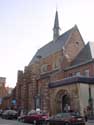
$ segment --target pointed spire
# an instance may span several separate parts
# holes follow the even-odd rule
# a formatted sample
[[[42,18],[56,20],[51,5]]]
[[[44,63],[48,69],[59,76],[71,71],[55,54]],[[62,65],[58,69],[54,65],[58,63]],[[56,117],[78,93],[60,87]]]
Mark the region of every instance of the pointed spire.
[[[53,39],[54,41],[59,37],[59,33],[60,27],[59,26],[58,13],[56,9],[55,21],[54,22],[53,35]]]

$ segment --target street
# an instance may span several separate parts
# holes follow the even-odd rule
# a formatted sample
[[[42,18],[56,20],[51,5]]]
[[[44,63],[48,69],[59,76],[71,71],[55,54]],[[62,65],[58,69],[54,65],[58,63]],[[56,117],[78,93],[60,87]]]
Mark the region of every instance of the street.
[[[31,125],[27,123],[22,123],[16,120],[7,120],[0,118],[0,125]]]
[[[7,120],[0,118],[0,125],[31,125],[27,123],[22,123],[16,120]],[[86,125],[94,125],[94,121],[93,123],[88,123],[87,121]]]
[[[86,125],[94,125],[94,121],[93,123],[88,123],[87,121]]]

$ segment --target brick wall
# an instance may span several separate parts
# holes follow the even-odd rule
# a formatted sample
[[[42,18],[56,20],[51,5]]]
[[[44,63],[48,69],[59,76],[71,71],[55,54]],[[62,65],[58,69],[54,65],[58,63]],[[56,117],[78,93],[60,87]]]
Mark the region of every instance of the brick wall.
[[[34,99],[38,92],[41,96],[41,106],[42,110],[45,110],[50,112],[51,113],[55,113],[55,104],[54,106],[55,101],[53,102],[52,102],[55,97],[55,95],[54,95],[57,91],[57,89],[53,90],[50,90],[48,87],[48,83],[52,82],[53,81],[64,79],[64,78],[69,76],[69,75],[75,71],[78,71],[78,69],[82,71],[82,67],[80,68],[79,66],[78,68],[67,71],[64,71],[64,68],[70,66],[72,60],[77,56],[80,51],[84,46],[83,40],[80,35],[79,31],[76,28],[75,30],[71,35],[68,44],[66,42],[65,48],[65,52],[63,49],[57,52],[52,54],[45,58],[41,58],[40,60],[36,62],[32,65],[25,67],[24,71],[18,73],[18,77],[16,89],[17,89],[16,93],[17,95],[17,99],[18,105],[23,107],[27,109],[27,110],[34,109],[35,109],[35,101]],[[44,73],[41,72],[41,67],[45,64],[49,65],[48,66],[48,71]],[[58,61],[59,67],[55,68],[53,68],[53,64]],[[71,94],[72,90],[73,87],[71,85],[71,91],[69,86],[68,90],[66,85],[65,89],[69,91],[69,89]],[[63,87],[59,88],[58,87],[58,91],[61,89],[63,89]],[[90,65],[89,68],[91,67]],[[92,68],[91,69],[92,71]]]

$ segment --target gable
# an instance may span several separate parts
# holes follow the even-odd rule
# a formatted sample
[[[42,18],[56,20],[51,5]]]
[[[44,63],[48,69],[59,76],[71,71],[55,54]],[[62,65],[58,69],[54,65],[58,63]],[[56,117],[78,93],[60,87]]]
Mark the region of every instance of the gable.
[[[87,43],[85,46],[80,52],[77,56],[73,61],[71,64],[71,66],[76,65],[87,62],[88,61],[92,59],[92,52],[93,54],[92,49],[94,51],[93,45],[92,48],[90,44],[91,43]]]
[[[61,50],[62,50],[65,45],[68,44],[68,43],[73,32],[75,32],[77,30],[77,26],[74,26],[74,27],[64,33],[58,37],[56,41],[52,41],[47,44],[38,50],[35,55],[32,59],[29,64],[30,65],[34,64],[37,60],[37,57],[40,56],[43,58],[47,58],[48,56]]]

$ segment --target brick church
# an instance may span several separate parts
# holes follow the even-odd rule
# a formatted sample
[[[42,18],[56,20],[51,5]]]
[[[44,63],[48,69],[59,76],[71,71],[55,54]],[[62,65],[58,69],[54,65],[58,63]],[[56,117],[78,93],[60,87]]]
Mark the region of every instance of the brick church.
[[[83,114],[85,108],[89,105],[93,108],[93,104],[94,86],[94,55],[94,44],[90,42],[86,44],[85,44],[77,26],[78,25],[76,25],[64,33],[60,35],[59,33],[60,29],[59,25],[58,12],[56,11],[54,24],[53,31],[53,40],[51,41],[47,44],[39,49],[38,50],[30,62],[26,67],[25,65],[24,71],[18,71],[18,74],[16,88],[16,93],[17,107],[23,108],[24,110],[29,111],[32,109],[36,109],[38,108],[45,111],[49,112],[49,114],[57,114],[55,113],[64,111],[66,104],[69,105],[71,110],[78,111]]]

